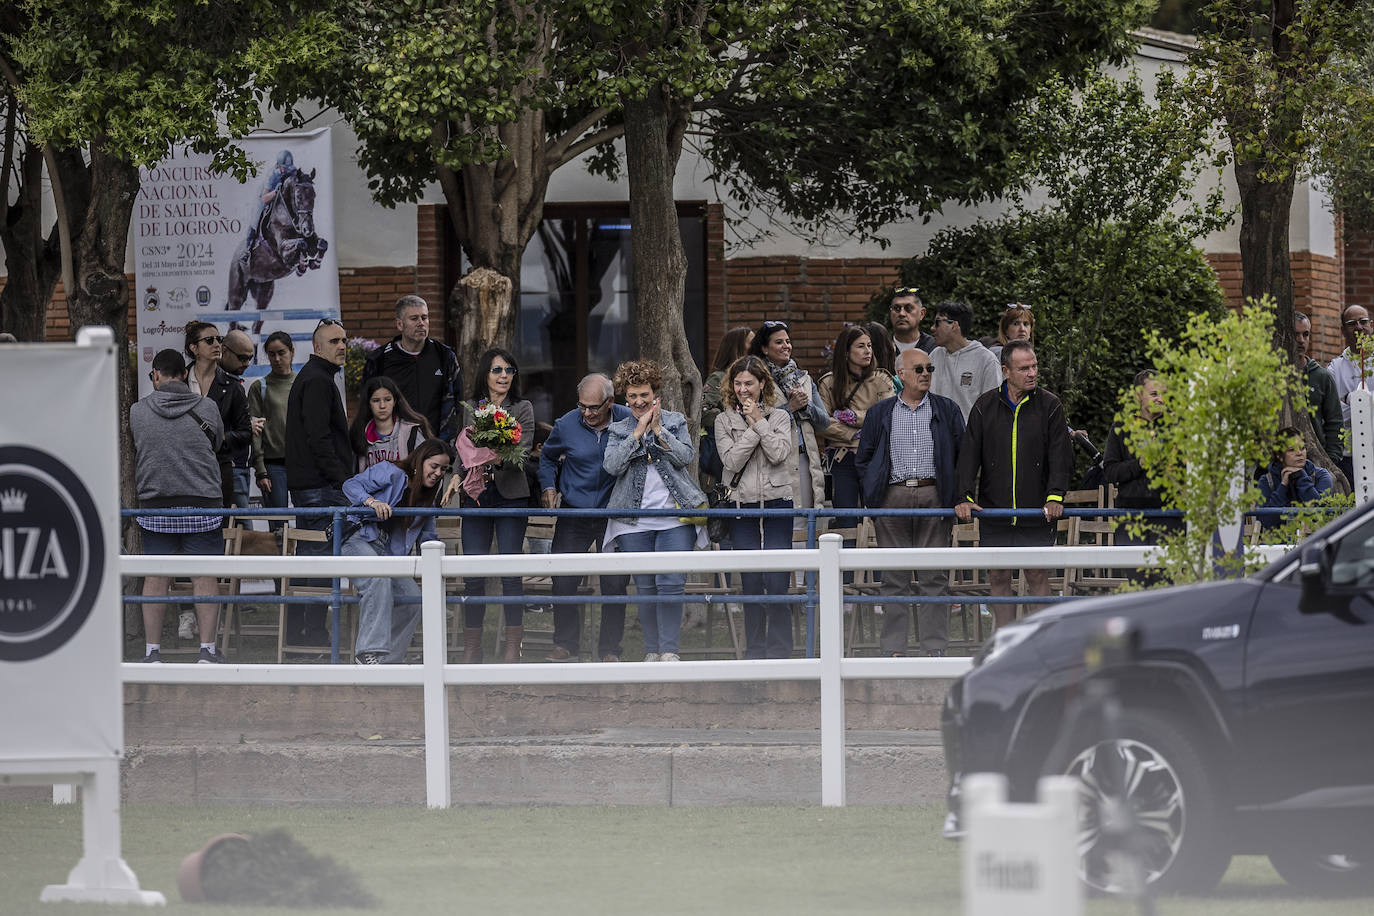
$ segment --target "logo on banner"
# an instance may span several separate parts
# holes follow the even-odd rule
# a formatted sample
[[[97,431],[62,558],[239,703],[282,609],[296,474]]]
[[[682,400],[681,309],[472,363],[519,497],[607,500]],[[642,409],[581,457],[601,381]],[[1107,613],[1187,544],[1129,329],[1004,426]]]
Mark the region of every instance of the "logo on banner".
[[[211,291],[208,286],[202,285],[196,289],[196,299],[197,305],[201,308],[205,308],[209,306],[211,302]]]
[[[157,287],[148,287],[144,297],[144,304],[145,310],[151,311],[155,311],[159,309],[159,299]]]
[[[0,660],[25,660],[43,657],[62,647],[80,629],[92,611],[104,573],[105,551],[102,527],[91,496],[78,476],[63,462],[47,452],[24,446],[0,446]]]

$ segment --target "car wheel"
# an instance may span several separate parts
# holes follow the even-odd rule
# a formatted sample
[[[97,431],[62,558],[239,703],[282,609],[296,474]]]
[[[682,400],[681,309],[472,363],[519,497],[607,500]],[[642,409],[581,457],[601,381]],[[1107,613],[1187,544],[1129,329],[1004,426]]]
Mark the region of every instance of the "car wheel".
[[[1114,895],[1128,890],[1112,866],[1114,840],[1104,829],[1104,803],[1125,794],[1136,821],[1146,883],[1154,892],[1205,891],[1215,886],[1227,868],[1232,854],[1222,835],[1215,783],[1192,737],[1165,719],[1146,712],[1128,712],[1121,716],[1118,738],[1110,741],[1084,737],[1073,743],[1064,760],[1052,761],[1052,772],[1062,772],[1081,779],[1079,827],[1080,876],[1091,889]]]
[[[1347,854],[1317,853],[1310,849],[1286,848],[1269,853],[1269,860],[1284,881],[1297,888],[1330,894],[1362,894],[1374,890],[1374,866],[1369,855],[1352,856]]]

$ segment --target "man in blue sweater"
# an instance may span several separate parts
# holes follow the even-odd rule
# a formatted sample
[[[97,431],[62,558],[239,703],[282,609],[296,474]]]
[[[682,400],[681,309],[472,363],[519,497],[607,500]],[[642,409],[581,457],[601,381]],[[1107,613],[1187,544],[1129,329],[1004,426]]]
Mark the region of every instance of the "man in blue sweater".
[[[611,422],[631,416],[628,408],[614,403],[614,387],[611,379],[601,374],[590,374],[578,384],[578,406],[558,419],[541,452],[539,466],[542,505],[547,509],[558,508],[560,493],[564,508],[605,508],[615,480],[603,468],[603,456]],[[606,524],[605,518],[559,517],[556,523],[551,549],[553,553],[580,553],[595,544],[600,551]],[[555,604],[554,648],[548,657],[549,661],[577,661],[580,651],[582,604]],[[604,604],[602,610],[597,656],[603,662],[620,662],[625,619],[625,604]],[[601,575],[600,584],[602,595],[625,596],[629,577]],[[576,576],[554,576],[553,593],[557,596],[574,595],[580,578]]]

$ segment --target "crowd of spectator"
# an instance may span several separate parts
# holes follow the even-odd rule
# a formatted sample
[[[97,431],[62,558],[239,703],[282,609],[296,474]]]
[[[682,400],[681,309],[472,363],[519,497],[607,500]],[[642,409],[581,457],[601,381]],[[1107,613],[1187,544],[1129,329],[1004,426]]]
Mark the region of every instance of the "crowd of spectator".
[[[249,334],[195,321],[187,325],[184,351],[162,350],[153,359],[153,391],[131,411],[140,508],[248,507],[251,478],[268,507],[356,507],[339,552],[355,556],[406,555],[435,533],[434,517],[393,511],[447,505],[494,509],[608,508],[626,512],[608,519],[559,516],[547,547],[556,552],[662,552],[707,546],[707,526],[687,511],[708,505],[706,490],[723,489],[725,504],[742,508],[943,509],[949,513],[874,516],[873,531],[880,547],[948,546],[952,527],[990,508],[1035,511],[979,519],[982,545],[1051,546],[1073,477],[1072,431],[1058,397],[1040,386],[1032,307],[1014,302],[1002,313],[996,342],[972,338],[973,310],[966,302],[942,302],[932,308],[929,334],[920,326],[928,311],[915,288],[898,287],[890,304],[889,327],[876,322],[846,326],[833,345],[829,370],[816,381],[796,363],[788,324],[774,319],[723,334],[704,384],[699,438],[684,414],[662,407],[662,368],[646,360],[625,361],[612,376],[589,374],[577,385],[577,405],[537,435],[531,402],[522,398],[518,363],[512,352],[494,347],[482,354],[467,398],[455,351],[429,335],[428,305],[417,296],[402,297],[395,309],[397,336],[370,354],[351,423],[337,379],[348,351],[342,322],[322,319],[311,338],[312,353],[296,373],[292,336],[273,332],[262,345],[270,370],[245,390],[242,375],[258,356]],[[1363,355],[1358,342],[1371,323],[1363,308],[1354,305],[1341,316],[1347,349],[1326,368],[1308,357],[1311,319],[1298,314],[1295,364],[1308,384],[1315,432],[1329,457],[1347,462],[1342,435]],[[918,648],[925,655],[944,656],[949,642],[947,604],[919,601],[947,590],[946,572],[887,570],[877,589],[885,601],[879,646],[886,656],[909,652],[910,604],[916,603]],[[357,582],[361,617],[354,657],[362,665],[402,662],[419,618],[413,580],[364,578]],[[685,575],[633,574],[646,662],[679,660]],[[1283,507],[1317,499],[1332,489],[1332,474],[1309,459],[1296,430],[1283,429],[1271,465],[1256,471],[1265,506]],[[138,516],[146,553],[220,553],[219,516]],[[1150,510],[1163,505],[1117,424],[1108,433],[1102,472],[1120,507]],[[783,659],[794,654],[791,603],[763,600],[744,603],[745,656]],[[460,546],[466,555],[525,551],[526,516],[466,514]],[[804,517],[735,517],[716,537],[723,548],[788,549]],[[476,423],[496,409],[515,427],[514,441],[536,444],[526,458],[507,461],[475,440]],[[582,655],[583,606],[557,603],[550,661],[574,661]],[[320,647],[330,641],[324,605],[291,605],[287,642]],[[594,658],[610,663],[624,657],[625,603],[603,603]],[[199,637],[201,663],[217,663],[215,604],[203,604],[180,622],[183,637]],[[463,662],[481,663],[487,604],[470,600],[462,607]],[[1142,420],[1153,424],[1164,411],[1162,383],[1147,369],[1133,381]],[[505,601],[503,661],[521,660],[524,603]],[[745,573],[740,584],[745,596],[787,595],[788,573]],[[145,661],[160,662],[161,602],[144,606]],[[625,596],[630,577],[610,570],[599,578],[602,595]],[[1049,595],[1048,570],[1021,570],[1028,594]],[[1010,596],[1013,570],[992,569],[988,577],[991,595]],[[554,596],[575,596],[579,577],[553,577]],[[329,514],[299,517],[298,526],[331,532]],[[463,582],[469,599],[487,595],[486,577]],[[302,542],[299,553],[334,553],[328,540]],[[144,595],[166,595],[166,578],[148,577]],[[1015,604],[993,604],[998,626],[1013,619]],[[502,577],[503,596],[521,596],[521,578]],[[197,577],[196,594],[213,594],[214,578]],[[1123,528],[1117,543],[1137,543],[1143,537]],[[682,508],[682,515],[639,513]]]

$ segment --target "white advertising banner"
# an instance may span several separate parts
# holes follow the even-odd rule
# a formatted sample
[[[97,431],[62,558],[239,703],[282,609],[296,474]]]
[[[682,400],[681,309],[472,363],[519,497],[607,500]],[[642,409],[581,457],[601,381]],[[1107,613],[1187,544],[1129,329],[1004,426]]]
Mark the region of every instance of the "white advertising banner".
[[[116,354],[107,328],[101,345],[46,344],[0,345],[0,379],[12,391],[28,391],[31,396],[0,398],[0,697],[0,765],[6,761],[117,758],[122,752],[121,612],[118,555],[118,437],[116,421]],[[45,409],[33,410],[35,397],[41,397]]]
[[[245,373],[246,382],[270,371],[260,343],[273,331],[285,331],[294,339],[297,366],[310,357],[310,337],[321,318],[339,316],[338,272],[335,249],[331,137],[328,127],[307,133],[253,135],[237,142],[260,167],[246,184],[210,168],[210,157],[184,150],[154,167],[142,169],[133,227],[136,266],[140,397],[152,389],[148,374],[155,353],[169,347],[183,352],[185,324],[194,319],[214,323],[221,335],[237,326],[249,334],[255,346],[255,362]]]

